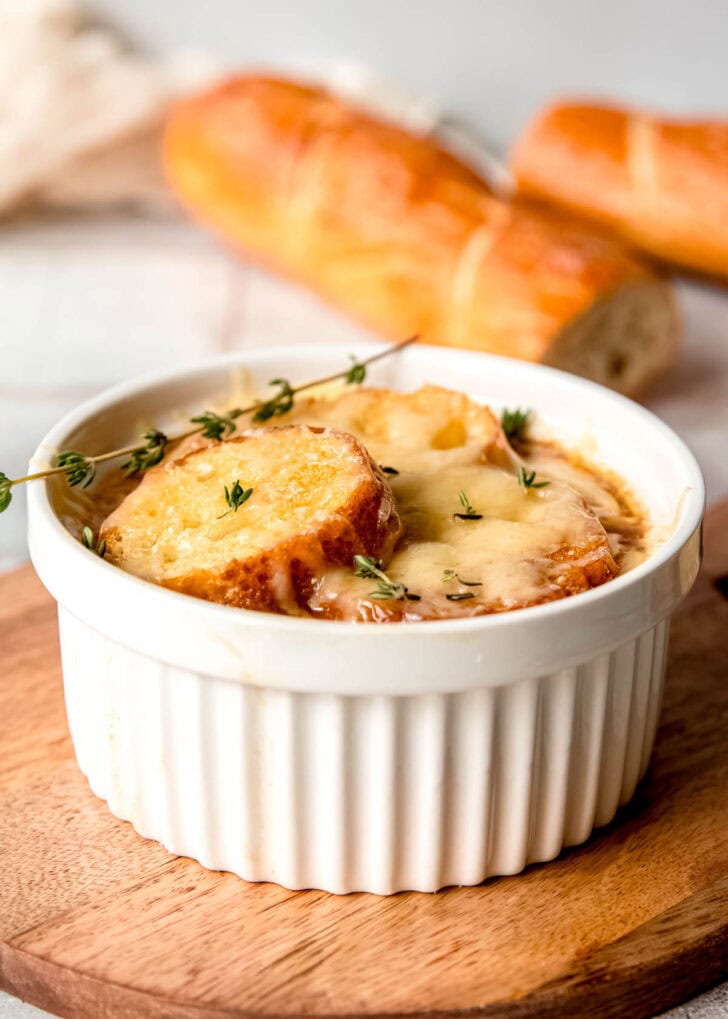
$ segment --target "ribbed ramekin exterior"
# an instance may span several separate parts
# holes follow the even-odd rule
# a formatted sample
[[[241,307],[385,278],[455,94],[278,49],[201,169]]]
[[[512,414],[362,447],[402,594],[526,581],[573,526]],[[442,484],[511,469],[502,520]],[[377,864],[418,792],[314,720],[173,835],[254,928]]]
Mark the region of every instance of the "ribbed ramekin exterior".
[[[409,696],[358,696],[277,690],[182,670],[145,657],[101,635],[61,608],[59,612],[67,713],[78,762],[94,791],[118,817],[131,821],[140,834],[163,843],[173,853],[193,857],[209,868],[231,871],[250,881],[273,881],[290,888],[317,888],[338,893],[366,891],[382,894],[479,883],[488,876],[517,873],[530,863],[551,860],[566,846],[581,843],[630,799],[649,762],[661,702],[668,620],[608,653],[578,666],[505,686]]]

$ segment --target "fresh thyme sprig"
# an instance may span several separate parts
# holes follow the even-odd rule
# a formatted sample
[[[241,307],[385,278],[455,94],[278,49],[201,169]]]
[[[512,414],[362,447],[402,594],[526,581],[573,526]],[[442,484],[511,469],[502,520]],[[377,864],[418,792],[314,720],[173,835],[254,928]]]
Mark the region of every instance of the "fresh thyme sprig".
[[[482,519],[483,515],[475,510],[471,504],[465,492],[461,490],[459,493],[459,499],[462,506],[463,506],[464,512],[457,512],[452,515],[457,518],[465,520],[477,520]]]
[[[374,579],[378,581],[378,585],[376,589],[368,594],[369,598],[376,600],[404,600],[417,601],[421,600],[420,596],[410,593],[406,585],[392,581],[381,568],[382,562],[371,557],[362,555],[355,555],[354,560],[356,576],[367,579]]]
[[[501,416],[501,425],[507,439],[511,441],[523,438],[530,414],[529,409],[523,410],[518,408],[514,409],[504,409]]]
[[[279,378],[270,381],[269,385],[279,387],[279,392],[260,406],[253,416],[253,422],[262,423],[274,417],[283,415],[289,412],[293,406],[295,395],[303,389],[315,384],[322,384],[342,377],[346,384],[360,384],[366,379],[367,366],[372,359],[360,362],[352,355],[348,355],[353,363],[347,370],[328,379],[296,388],[292,387],[287,379]]]
[[[522,466],[519,467],[518,481],[521,486],[527,490],[544,488],[551,483],[547,480],[538,482],[535,481],[536,475],[535,469],[529,472]]]
[[[445,569],[442,576],[442,581],[446,583],[456,579],[461,585],[469,587],[483,586],[481,582],[470,582],[463,580],[455,570],[451,569]]]
[[[200,433],[203,437],[218,441],[231,434],[236,430],[236,423],[229,413],[226,415],[221,415],[211,411],[207,411],[198,416],[190,418],[190,422],[201,425]]]
[[[151,429],[141,436],[147,441],[144,446],[134,450],[129,460],[120,466],[128,477],[142,472],[156,465],[162,460],[169,440],[165,434],[157,429]]]
[[[80,453],[73,451],[66,451],[59,454],[57,458],[58,467],[65,469],[68,484],[72,487],[80,486],[85,488],[94,480],[96,469],[91,459]]]
[[[293,407],[295,392],[286,379],[277,378],[270,381],[269,385],[279,387],[279,392],[261,406],[253,415],[253,422],[262,423],[274,417],[283,415],[289,412]]]
[[[198,426],[173,436],[167,436],[155,429],[143,434],[143,443],[136,443],[104,453],[92,456],[73,451],[63,451],[57,455],[56,466],[12,479],[0,471],[0,512],[6,511],[12,500],[12,488],[18,485],[64,473],[70,485],[86,487],[93,480],[98,463],[125,457],[131,458],[121,467],[130,474],[145,470],[161,460],[168,445],[198,434],[208,438],[221,438],[233,433],[237,419],[248,414],[255,415],[274,404],[273,408],[262,420],[285,413],[293,407],[293,397],[306,390],[342,379],[348,382],[353,370],[355,379],[363,378],[362,369],[409,346],[419,338],[415,335],[344,369],[328,376],[293,387],[283,380],[275,380],[272,384],[279,385],[280,391],[271,400],[257,402],[247,407],[230,409],[225,415],[213,415],[211,411],[189,420]]]
[[[229,488],[224,485],[224,497],[229,509],[219,516],[218,520],[232,512],[236,512],[253,494],[253,488],[244,489],[241,485],[239,480],[236,479]]]
[[[103,538],[96,540],[91,527],[85,526],[82,531],[81,542],[86,548],[103,559],[105,555],[106,547],[106,542]]]

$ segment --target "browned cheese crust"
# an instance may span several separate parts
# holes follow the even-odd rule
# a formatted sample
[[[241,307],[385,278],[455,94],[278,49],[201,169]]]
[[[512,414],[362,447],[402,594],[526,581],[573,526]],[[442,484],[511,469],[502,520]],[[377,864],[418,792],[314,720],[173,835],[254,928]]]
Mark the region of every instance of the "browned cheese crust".
[[[355,619],[362,622],[376,622],[380,623],[471,618],[522,609],[559,600],[598,587],[617,576],[619,572],[605,535],[595,526],[595,534],[590,542],[576,546],[566,545],[544,553],[541,584],[537,595],[516,600],[497,598],[488,600],[476,599],[459,602],[456,610],[446,601],[411,602],[406,600],[372,600],[362,596],[353,614],[351,603],[345,599],[333,599],[316,606],[315,613],[318,617],[333,620]]]

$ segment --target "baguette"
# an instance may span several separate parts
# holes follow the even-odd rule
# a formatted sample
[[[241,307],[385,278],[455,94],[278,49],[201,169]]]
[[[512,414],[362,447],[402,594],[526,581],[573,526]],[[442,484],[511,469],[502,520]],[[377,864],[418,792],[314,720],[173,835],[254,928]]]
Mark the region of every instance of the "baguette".
[[[633,109],[563,102],[554,104],[541,112],[528,127],[512,153],[511,166],[520,195],[553,203],[597,222],[625,240],[666,262],[728,281],[728,120],[661,120]]]
[[[165,129],[164,158],[169,183],[192,214],[244,253],[303,284],[389,339],[417,333],[425,342],[508,355],[572,370],[629,394],[637,391],[672,362],[679,331],[671,290],[664,280],[617,244],[553,217],[506,203],[494,195],[482,179],[429,138],[419,137],[358,111],[323,90],[272,78],[240,77],[178,104],[172,111]]]
[[[337,431],[294,425],[288,427],[259,429],[176,456],[147,471],[139,485],[104,522],[100,531],[109,561],[142,578],[183,593],[237,607],[294,614],[302,610],[317,575],[334,564],[350,568],[354,555],[365,554],[387,561],[402,530],[389,486],[363,446],[352,436]],[[235,509],[226,505],[225,494],[237,482],[252,494]]]

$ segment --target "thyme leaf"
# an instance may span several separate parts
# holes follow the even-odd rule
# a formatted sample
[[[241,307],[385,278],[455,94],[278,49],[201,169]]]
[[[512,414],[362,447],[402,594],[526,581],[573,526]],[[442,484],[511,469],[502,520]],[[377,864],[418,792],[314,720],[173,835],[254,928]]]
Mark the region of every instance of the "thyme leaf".
[[[380,560],[377,560],[372,557],[361,555],[355,555],[353,560],[355,567],[355,576],[367,579],[377,579],[383,575],[381,569],[382,564]]]
[[[146,440],[145,445],[134,450],[129,460],[121,465],[121,469],[129,476],[143,472],[159,463],[163,457],[169,440],[165,434],[157,429],[150,429],[141,436]]]
[[[80,486],[85,489],[94,479],[96,470],[92,460],[84,455],[75,451],[64,451],[58,454],[57,463],[59,467],[64,468],[67,480],[71,487]]]
[[[442,580],[444,582],[448,582],[456,579],[461,585],[470,587],[483,586],[481,582],[470,582],[463,580],[455,570],[447,569],[443,571]]]
[[[366,364],[358,361],[353,355],[349,355],[352,363],[344,378],[345,384],[359,384],[363,383],[366,377]]]
[[[231,414],[221,415],[211,411],[207,411],[198,416],[190,418],[191,423],[201,425],[200,433],[203,437],[219,441],[223,438],[233,433],[236,429],[236,424]]]
[[[103,538],[96,540],[91,527],[85,526],[82,531],[81,542],[86,548],[103,559],[105,555],[106,547],[106,542]]]
[[[402,583],[392,581],[382,569],[382,562],[368,556],[354,555],[355,575],[365,579],[374,579],[378,581],[377,588],[368,594],[369,598],[376,600],[404,600],[417,601],[422,600],[420,596],[409,592],[407,586]]]
[[[459,499],[462,506],[463,506],[464,512],[457,512],[452,515],[457,518],[465,520],[477,520],[482,519],[482,514],[476,511],[470,502],[465,492],[461,490],[459,493]]]
[[[12,500],[12,491],[11,493],[12,481],[4,473],[0,472],[0,513],[4,512],[8,507]]]
[[[274,417],[281,416],[289,412],[293,405],[295,392],[287,379],[278,378],[269,381],[269,385],[279,387],[279,392],[261,406],[253,415],[253,422],[262,423]]]
[[[551,483],[548,481],[535,482],[536,473],[535,469],[529,472],[522,466],[519,467],[518,481],[521,486],[527,490],[544,488]]]
[[[229,509],[219,516],[218,520],[232,512],[236,512],[253,494],[253,488],[244,489],[241,485],[239,480],[236,479],[229,488],[224,485],[224,493],[225,501]]]
[[[518,439],[523,438],[530,414],[529,409],[523,410],[517,408],[515,409],[503,409],[501,417],[501,425],[506,438],[511,442]]]

